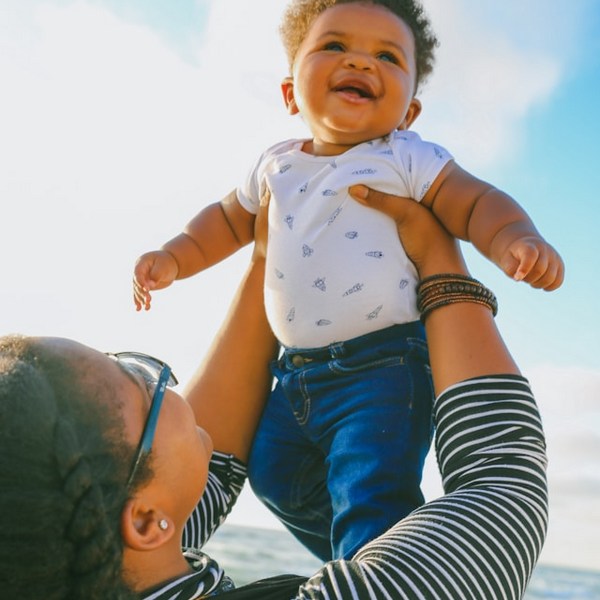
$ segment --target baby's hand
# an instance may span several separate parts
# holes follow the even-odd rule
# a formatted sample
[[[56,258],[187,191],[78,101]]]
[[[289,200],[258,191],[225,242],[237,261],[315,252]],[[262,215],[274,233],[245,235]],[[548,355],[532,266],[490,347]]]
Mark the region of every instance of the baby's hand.
[[[151,307],[151,291],[162,289],[169,286],[176,279],[179,269],[177,262],[172,254],[163,250],[149,252],[138,258],[134,267],[133,290],[133,297],[136,310],[139,311],[143,308],[148,311]]]
[[[521,237],[510,243],[503,253],[500,258],[500,266],[507,275],[518,281],[525,281],[535,288],[539,288],[549,291],[557,289],[562,283],[564,279],[564,265],[562,259],[555,249],[539,236],[530,235]]]

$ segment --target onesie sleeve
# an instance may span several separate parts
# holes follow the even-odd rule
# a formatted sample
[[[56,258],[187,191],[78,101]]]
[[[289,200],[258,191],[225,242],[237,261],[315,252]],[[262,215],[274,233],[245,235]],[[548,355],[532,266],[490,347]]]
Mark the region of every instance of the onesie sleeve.
[[[259,174],[266,153],[263,153],[254,164],[250,170],[243,184],[236,188],[236,194],[239,202],[243,208],[252,214],[257,214],[259,206],[261,191],[261,181],[262,177]]]
[[[244,209],[253,214],[257,214],[260,203],[260,199],[266,184],[266,177],[276,158],[280,155],[294,148],[302,145],[303,140],[290,139],[276,144],[272,146],[262,153],[249,172],[243,184],[236,188],[236,192],[238,200]]]
[[[417,133],[410,131],[397,131],[393,133],[392,148],[398,169],[402,175],[410,191],[409,196],[420,202],[444,167],[453,157],[446,149],[437,144],[422,140]]]

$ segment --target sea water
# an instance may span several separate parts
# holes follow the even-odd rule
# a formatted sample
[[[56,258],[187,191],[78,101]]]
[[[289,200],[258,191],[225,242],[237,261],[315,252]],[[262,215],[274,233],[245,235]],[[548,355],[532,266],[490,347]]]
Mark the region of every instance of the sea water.
[[[226,572],[239,586],[258,579],[284,573],[292,573],[302,575],[310,575],[319,568],[320,562],[311,555],[289,534],[283,531],[224,524],[217,532],[206,546],[204,550],[219,562]],[[536,569],[525,596],[525,600],[600,600],[600,572],[583,571],[540,564]]]

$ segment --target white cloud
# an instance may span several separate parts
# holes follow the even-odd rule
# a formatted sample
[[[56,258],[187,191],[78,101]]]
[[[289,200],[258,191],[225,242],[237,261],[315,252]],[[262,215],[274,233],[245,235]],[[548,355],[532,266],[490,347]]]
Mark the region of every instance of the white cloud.
[[[531,14],[519,20],[509,28],[500,29],[492,20],[482,21],[481,8],[473,10],[473,3],[461,1],[440,3],[431,0],[425,3],[440,43],[435,70],[423,91],[424,112],[415,125],[427,137],[448,146],[459,161],[472,169],[488,166],[499,160],[506,160],[516,153],[523,142],[525,119],[546,100],[560,82],[562,64],[539,45],[524,46],[517,41],[522,28],[535,28],[541,13]]]
[[[445,145],[470,168],[486,167],[499,160],[507,160],[516,152],[523,141],[524,122],[534,109],[542,105],[561,82],[563,63],[569,57],[572,40],[565,23],[574,20],[578,10],[565,15],[560,11],[528,10],[513,2],[503,9],[487,11],[474,10],[471,2],[461,1],[442,3],[430,0],[425,3],[441,43],[436,68],[423,94],[424,110],[414,127],[424,135]],[[229,0],[225,2],[213,2],[209,29],[202,55],[203,66],[220,78],[228,93],[224,95],[224,106],[234,123],[238,117],[251,127],[246,134],[255,142],[304,134],[305,130],[297,120],[292,120],[283,113],[279,96],[278,84],[286,69],[284,55],[276,32],[283,5],[280,0],[262,0],[259,6],[239,0]],[[554,46],[547,43],[547,36],[531,36],[531,30],[552,30],[555,23],[565,37],[558,57]],[[511,11],[519,16],[511,26],[502,28],[494,18],[511,16]],[[542,0],[534,0],[539,10]],[[251,125],[265,134],[258,135]]]
[[[22,71],[16,84],[10,86],[3,102],[10,104],[4,114],[3,130],[7,132],[4,149],[20,176],[46,189],[58,186],[70,195],[77,185],[83,186],[90,200],[120,204],[117,194],[156,194],[156,200],[177,189],[182,173],[195,155],[195,136],[185,136],[186,125],[195,108],[194,103],[201,93],[201,82],[192,69],[161,43],[159,38],[146,29],[124,24],[102,9],[80,2],[65,8],[42,5],[35,15],[40,37],[31,51],[30,62],[32,68]],[[28,177],[33,168],[37,177]]]
[[[202,175],[203,197],[212,199],[233,187],[259,150],[273,141],[306,132],[299,120],[286,116],[280,97],[279,83],[287,69],[276,31],[282,6],[280,0],[261,0],[260,6],[240,0],[213,2],[203,46],[199,50],[199,68],[187,64],[152,31],[120,21],[107,11],[82,0],[60,7],[40,2],[35,16],[39,39],[27,46],[13,48],[13,54],[26,50],[26,66],[3,59],[2,139],[0,155],[13,183],[27,178],[39,194],[58,188],[68,194],[78,185],[77,196],[84,190],[87,198],[120,205],[119,193],[129,198],[143,195],[150,204],[199,187],[199,171]],[[416,126],[423,134],[448,146],[460,160],[475,168],[506,156],[520,137],[524,117],[552,91],[559,81],[560,64],[537,49],[515,47],[509,31],[499,31],[480,21],[460,3],[427,3],[442,42],[437,68],[424,94],[425,109]],[[27,177],[33,169],[37,177]]]

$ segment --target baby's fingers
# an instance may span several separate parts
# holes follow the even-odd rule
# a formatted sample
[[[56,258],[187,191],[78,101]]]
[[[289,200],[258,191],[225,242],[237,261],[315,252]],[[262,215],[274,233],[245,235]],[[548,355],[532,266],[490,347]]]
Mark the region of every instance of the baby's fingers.
[[[564,280],[564,266],[560,260],[560,263],[551,263],[544,275],[535,282],[531,284],[534,287],[542,289],[546,291],[553,291],[560,287]]]
[[[538,248],[534,243],[526,243],[519,246],[510,253],[515,260],[511,262],[516,265],[512,274],[512,277],[517,281],[524,281],[531,283],[535,280],[545,271],[546,267],[545,261]],[[510,275],[510,270],[505,270]]]
[[[527,280],[533,288],[541,289],[548,291],[552,291],[561,286],[564,280],[564,263],[558,254],[550,247],[549,249],[540,253],[540,256],[543,256],[543,260],[536,264]]]
[[[147,288],[146,288],[141,285],[134,279],[133,284],[133,299],[137,311],[143,310],[141,309],[149,310],[151,306],[151,295]]]
[[[533,243],[520,244],[513,256],[518,265],[512,278],[518,281],[525,281],[535,288],[550,291],[557,289],[562,283],[564,279],[564,265],[558,253],[550,246],[546,244],[540,246]]]

